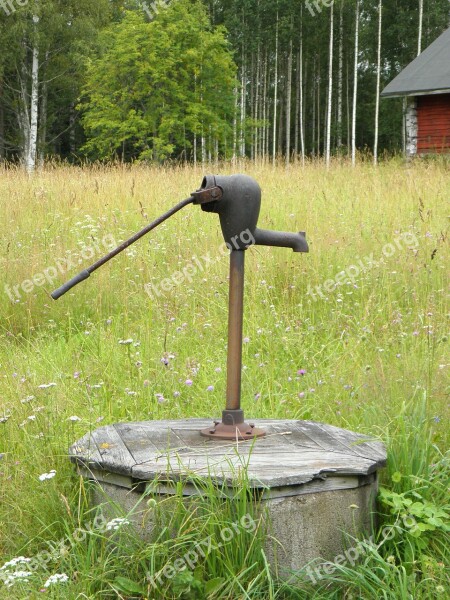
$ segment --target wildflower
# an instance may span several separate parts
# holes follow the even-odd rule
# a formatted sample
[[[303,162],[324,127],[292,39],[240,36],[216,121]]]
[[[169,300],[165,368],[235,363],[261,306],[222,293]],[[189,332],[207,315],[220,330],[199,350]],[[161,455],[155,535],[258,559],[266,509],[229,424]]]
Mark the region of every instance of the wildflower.
[[[81,373],[82,372],[76,371],[73,375],[74,379],[78,379],[80,377]]]
[[[8,574],[4,580],[5,585],[9,588],[13,586],[14,585],[16,581],[27,581],[30,576],[31,578],[32,574],[30,571],[17,571],[13,573],[8,573]]]
[[[186,379],[185,384],[188,386],[192,386],[193,382],[191,379]]]
[[[35,415],[31,415],[26,418],[30,421],[34,421],[36,420],[36,416]]]
[[[244,337],[243,339],[243,343],[248,343],[250,342],[250,338],[248,337]]]
[[[441,420],[439,416],[435,416],[434,418],[433,416],[433,419],[435,423],[439,423]]]
[[[29,395],[31,396],[28,396],[24,399],[21,400],[21,403],[24,404],[28,403],[35,399],[35,396],[33,395]]]
[[[259,400],[261,396],[261,395],[259,392],[255,394],[254,398],[255,400]]]
[[[121,345],[129,345],[133,343],[133,339],[131,338],[124,340],[119,340],[118,344],[119,343]]]
[[[38,388],[43,389],[47,389],[56,386],[57,384],[53,382],[46,384],[42,384],[38,386]]]
[[[48,473],[44,473],[39,476],[39,480],[41,481],[45,481],[46,480],[51,479],[56,475],[56,471],[54,470],[52,470]]]
[[[123,525],[129,525],[130,523],[127,519],[123,518],[115,518],[106,524],[106,530],[109,531],[113,530],[117,530]]]
[[[14,558],[7,562],[1,567],[0,566],[0,571],[7,570],[9,570],[10,567],[14,567],[19,564],[25,564],[31,562],[31,560],[32,559],[21,556]]]
[[[221,367],[217,367],[216,369],[215,367],[215,372],[218,373],[222,372],[222,368]]]
[[[170,365],[169,364],[169,359],[166,357],[162,357],[160,360],[160,362],[164,364],[166,366]]]
[[[213,385],[209,385],[207,388],[207,391],[210,392],[214,391],[214,387]]]
[[[144,380],[143,384],[145,386],[143,387],[148,387],[150,383],[149,380]]]
[[[157,399],[158,403],[162,404],[163,403],[165,402],[165,398],[164,398],[163,394],[159,393],[156,393],[155,395]]]
[[[297,375],[303,376],[308,372],[304,369],[300,369],[297,371]]]
[[[304,392],[300,392],[298,395],[299,398],[302,399],[305,397],[305,393]]]
[[[176,398],[180,396],[180,392],[178,391],[174,391],[173,395],[175,396],[173,397],[177,397]]]
[[[63,583],[67,582],[70,578],[64,573],[62,574],[55,574],[49,577],[45,583],[43,588],[47,588],[54,584]]]
[[[77,417],[79,416],[73,415],[68,418],[69,421],[74,422],[81,421],[81,418]]]

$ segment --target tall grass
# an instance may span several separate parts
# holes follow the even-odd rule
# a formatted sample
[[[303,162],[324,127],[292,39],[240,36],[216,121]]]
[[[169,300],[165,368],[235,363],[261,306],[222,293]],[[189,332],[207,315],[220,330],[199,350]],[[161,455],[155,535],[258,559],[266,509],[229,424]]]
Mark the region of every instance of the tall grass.
[[[439,515],[448,501],[448,315],[448,205],[450,179],[447,165],[431,162],[405,166],[394,160],[375,169],[363,163],[354,169],[338,162],[328,171],[314,162],[303,169],[245,165],[238,169],[256,177],[264,191],[260,227],[289,231],[306,230],[311,254],[299,255],[286,250],[256,247],[247,252],[243,403],[248,418],[309,418],[377,436],[388,444],[389,464],[381,478],[387,493],[380,508],[385,524],[396,528],[394,540],[379,539],[379,546],[354,567],[344,566],[314,586],[307,582],[295,591],[272,580],[262,552],[250,544],[252,558],[212,554],[194,578],[164,591],[167,597],[203,597],[205,581],[217,579],[211,598],[428,598],[447,586],[441,565],[448,559],[445,518]],[[107,235],[120,242],[198,187],[204,174],[200,168],[112,167],[106,168],[50,168],[30,179],[14,169],[0,171],[1,258],[0,311],[0,552],[7,560],[17,555],[35,556],[49,543],[65,538],[90,516],[85,492],[67,459],[67,447],[91,428],[117,421],[217,416],[224,405],[226,348],[228,260],[219,251],[222,240],[217,217],[190,206],[98,272],[55,304],[47,293],[99,257],[82,260],[81,248],[98,245]],[[113,583],[125,572],[141,586],[150,561],[156,570],[168,557],[164,539],[150,549],[119,530],[115,548],[102,533],[74,545],[61,564],[50,563],[51,569],[65,569],[70,581],[45,589],[54,598],[128,597]],[[143,285],[160,282],[207,253],[214,259],[211,265],[171,292],[149,297]],[[226,514],[212,505],[178,523],[180,548],[192,542],[190,535],[228,521]],[[29,293],[16,288],[21,297],[12,302],[3,286],[10,290],[63,260],[68,250],[80,263]],[[30,583],[17,583],[11,590],[0,585],[0,597],[37,597],[50,571],[37,572]],[[323,284],[362,260],[365,270],[327,292]],[[417,521],[425,525],[436,517],[435,528],[412,532],[403,522],[414,501]],[[55,477],[40,482],[39,475],[55,469]]]

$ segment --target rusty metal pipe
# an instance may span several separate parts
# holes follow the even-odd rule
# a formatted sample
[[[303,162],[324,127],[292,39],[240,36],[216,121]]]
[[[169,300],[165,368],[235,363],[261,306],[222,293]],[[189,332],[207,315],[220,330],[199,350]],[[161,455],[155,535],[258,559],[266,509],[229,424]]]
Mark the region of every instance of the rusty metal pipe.
[[[242,348],[244,297],[244,281],[245,251],[237,250],[233,250],[230,254],[229,308],[228,325],[228,342],[227,373],[226,410],[240,410],[241,384],[242,356]]]

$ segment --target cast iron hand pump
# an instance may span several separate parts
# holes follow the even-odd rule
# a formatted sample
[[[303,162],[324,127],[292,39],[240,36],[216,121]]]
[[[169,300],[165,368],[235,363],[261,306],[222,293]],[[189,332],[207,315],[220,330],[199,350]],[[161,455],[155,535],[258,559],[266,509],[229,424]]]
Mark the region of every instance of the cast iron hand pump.
[[[191,203],[200,205],[205,212],[211,212],[219,215],[224,240],[230,249],[230,278],[228,340],[227,377],[226,408],[222,413],[222,422],[216,421],[211,427],[201,431],[202,435],[215,439],[240,440],[250,439],[264,435],[264,431],[251,424],[245,423],[243,411],[240,407],[241,383],[244,280],[244,271],[245,251],[253,244],[292,248],[294,252],[309,252],[304,232],[288,233],[264,230],[257,228],[261,202],[261,189],[256,181],[245,175],[205,176],[201,188],[104,257],[69,281],[51,294],[52,298],[56,300],[77,284],[89,277],[94,271],[184,207]]]

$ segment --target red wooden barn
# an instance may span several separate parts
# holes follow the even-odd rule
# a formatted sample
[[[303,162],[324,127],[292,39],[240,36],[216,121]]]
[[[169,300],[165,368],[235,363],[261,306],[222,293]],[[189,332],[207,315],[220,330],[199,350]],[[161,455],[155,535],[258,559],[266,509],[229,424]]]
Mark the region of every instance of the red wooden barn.
[[[442,153],[450,153],[450,27],[399,74],[383,91],[381,97],[406,97],[406,152],[408,156]]]

